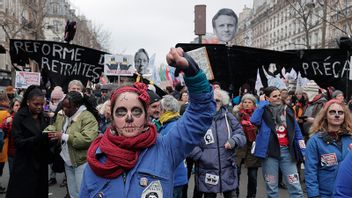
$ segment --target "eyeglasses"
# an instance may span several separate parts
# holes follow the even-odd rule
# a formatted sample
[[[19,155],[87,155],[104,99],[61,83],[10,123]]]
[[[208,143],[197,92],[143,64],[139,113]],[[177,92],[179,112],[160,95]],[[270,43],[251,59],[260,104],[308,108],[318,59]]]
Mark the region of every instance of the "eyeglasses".
[[[341,115],[339,116],[344,115],[344,111],[331,110],[327,112],[330,113],[328,114],[332,116],[335,115]]]

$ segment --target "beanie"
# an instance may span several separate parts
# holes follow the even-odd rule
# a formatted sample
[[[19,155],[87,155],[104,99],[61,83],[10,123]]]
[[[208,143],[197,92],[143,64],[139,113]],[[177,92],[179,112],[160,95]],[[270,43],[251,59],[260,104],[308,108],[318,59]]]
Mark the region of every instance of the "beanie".
[[[152,104],[159,101],[160,99],[161,101],[161,97],[153,91],[151,90],[147,90],[147,92],[150,98],[150,103],[148,104]]]
[[[319,93],[319,91],[320,87],[312,80],[310,81],[303,87],[303,91],[308,95],[308,100],[309,102],[313,101],[313,100]]]

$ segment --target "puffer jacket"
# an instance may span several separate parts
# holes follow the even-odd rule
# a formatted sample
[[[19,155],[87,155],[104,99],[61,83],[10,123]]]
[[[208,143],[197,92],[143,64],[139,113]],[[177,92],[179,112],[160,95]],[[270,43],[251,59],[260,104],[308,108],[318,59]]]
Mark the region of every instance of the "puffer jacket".
[[[242,127],[234,116],[228,112],[226,108],[222,107],[213,119],[211,127],[205,135],[200,145],[193,150],[189,157],[193,158],[196,163],[196,182],[195,184],[199,192],[209,192],[216,193],[230,191],[236,189],[238,185],[238,183],[235,154],[235,149],[244,146],[246,143],[246,139]],[[233,146],[230,150],[225,149],[224,144],[228,142]],[[230,133],[229,135],[225,117],[225,113],[227,117],[229,126]]]

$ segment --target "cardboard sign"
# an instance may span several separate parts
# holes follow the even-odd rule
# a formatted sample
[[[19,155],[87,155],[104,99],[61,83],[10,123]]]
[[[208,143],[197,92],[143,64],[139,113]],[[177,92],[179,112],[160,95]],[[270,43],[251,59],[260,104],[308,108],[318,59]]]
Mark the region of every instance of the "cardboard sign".
[[[133,76],[133,75],[136,71],[136,70],[133,64],[133,56],[129,55],[105,55],[104,60],[104,74],[107,76]]]
[[[27,88],[31,85],[35,85],[39,86],[40,84],[40,82],[41,76],[39,72],[28,72],[18,71],[20,72],[16,72],[15,87],[16,88],[26,89]]]

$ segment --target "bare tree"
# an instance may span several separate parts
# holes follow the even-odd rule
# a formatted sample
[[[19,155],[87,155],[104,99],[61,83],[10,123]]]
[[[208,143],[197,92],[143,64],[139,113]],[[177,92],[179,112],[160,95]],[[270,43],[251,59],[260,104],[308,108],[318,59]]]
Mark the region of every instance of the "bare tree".
[[[110,33],[104,30],[101,25],[93,25],[91,21],[87,20],[84,16],[81,16],[76,19],[77,21],[77,28],[75,37],[73,41],[73,43],[87,47],[92,48],[99,50],[107,51],[109,47],[110,39]]]
[[[311,21],[312,14],[313,10],[311,6],[303,1],[299,0],[287,0],[287,2],[292,9],[291,8],[290,16],[294,18],[303,28],[304,34],[304,43],[292,43],[290,44],[298,45],[302,45],[306,47],[307,49],[311,49],[311,45],[310,36],[311,31],[314,27]]]

